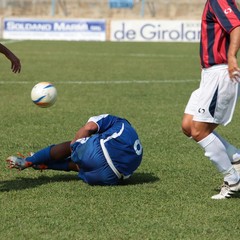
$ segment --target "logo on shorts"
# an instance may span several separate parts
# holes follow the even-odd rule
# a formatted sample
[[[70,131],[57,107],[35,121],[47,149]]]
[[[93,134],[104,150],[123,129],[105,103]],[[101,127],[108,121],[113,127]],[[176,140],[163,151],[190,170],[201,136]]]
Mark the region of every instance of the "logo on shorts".
[[[198,112],[202,114],[205,113],[205,109],[201,108],[200,109],[199,107]]]
[[[134,144],[134,149],[137,155],[141,155],[143,150],[143,148],[139,139],[137,139]]]

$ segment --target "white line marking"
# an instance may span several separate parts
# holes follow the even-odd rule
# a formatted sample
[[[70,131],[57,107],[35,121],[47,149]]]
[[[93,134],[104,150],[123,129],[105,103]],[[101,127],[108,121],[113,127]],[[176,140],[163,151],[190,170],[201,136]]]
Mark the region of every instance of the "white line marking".
[[[0,41],[2,42],[0,43],[5,45],[15,43],[22,42],[25,40],[8,40],[4,41]]]
[[[162,60],[167,59],[165,58],[176,59],[180,59],[184,58],[185,59],[190,59],[188,58],[196,59],[198,62],[198,57],[197,57],[193,55],[186,55],[166,54],[160,54],[136,53],[123,53],[125,54],[119,53],[114,54],[106,53],[94,53],[76,52],[70,52],[71,51],[68,52],[69,56],[93,57],[98,58],[118,57],[125,58],[123,57],[142,58],[163,58]],[[55,52],[53,56],[53,53],[51,51],[47,52],[43,52],[34,50],[30,52],[32,53],[26,53],[28,52],[23,53],[27,56],[30,55],[32,55],[30,56],[39,54],[44,55],[49,55],[53,57],[57,57],[58,58],[59,56],[57,55],[62,55],[62,53],[60,52]]]
[[[53,81],[51,82],[58,85],[59,84],[73,85],[78,84],[92,85],[91,84],[95,85],[102,84],[150,84],[155,83],[159,84],[166,83],[166,84],[171,83],[180,83],[193,82],[197,82],[200,80],[194,79],[190,80],[128,80],[104,81],[98,80],[100,81],[61,81],[55,82]],[[0,81],[0,84],[36,84],[36,82],[22,81]]]
[[[176,58],[193,58],[198,60],[198,58],[196,56],[192,55],[186,55],[180,54],[182,55],[172,54],[159,54],[141,53],[123,53],[125,54],[119,53],[115,54],[105,53],[78,53],[74,52],[76,53],[71,53],[71,55],[76,54],[80,56],[83,55],[87,56],[104,57],[116,57],[114,56],[123,57],[128,57],[145,58]]]
[[[193,58],[198,60],[198,57],[194,56],[196,55],[178,54],[167,54],[149,53],[115,53],[117,54],[109,53],[105,53],[101,52],[97,53],[85,52],[87,53],[82,52],[78,53],[78,52],[69,53],[69,54],[74,55],[86,56],[105,57],[112,57],[117,56],[124,57],[128,57],[147,58],[145,57],[156,58]],[[21,42],[27,41],[25,40],[3,40],[5,41],[1,41],[1,43],[6,45],[9,44]],[[31,51],[31,55],[34,54],[40,54],[38,53],[49,55],[47,54],[52,55],[52,52],[44,52],[38,51],[34,50],[36,51]],[[53,53],[56,55],[57,53],[58,52]],[[60,51],[59,54],[62,54]]]

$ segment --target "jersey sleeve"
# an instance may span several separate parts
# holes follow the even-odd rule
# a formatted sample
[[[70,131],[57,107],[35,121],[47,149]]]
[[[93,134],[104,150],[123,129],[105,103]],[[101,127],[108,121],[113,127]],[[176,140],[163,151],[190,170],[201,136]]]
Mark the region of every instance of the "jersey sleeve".
[[[215,15],[217,20],[219,23],[227,33],[229,33],[235,28],[238,26],[240,26],[240,13],[237,7],[235,0],[211,0],[210,3],[212,9]]]
[[[112,115],[106,114],[101,114],[103,115],[94,116],[90,118],[89,118],[88,122],[95,122],[98,126],[98,133],[100,133],[104,132],[110,128],[118,119],[120,119],[121,118]]]

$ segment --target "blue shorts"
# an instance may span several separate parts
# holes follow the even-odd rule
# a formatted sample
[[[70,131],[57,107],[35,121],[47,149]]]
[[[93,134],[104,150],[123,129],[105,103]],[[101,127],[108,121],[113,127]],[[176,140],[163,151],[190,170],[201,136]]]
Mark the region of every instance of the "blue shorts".
[[[91,137],[84,143],[76,142],[71,146],[72,150],[71,160],[79,166],[80,170],[78,174],[79,178],[85,182],[91,185],[116,185],[120,182],[118,178],[109,166],[103,154],[99,139],[96,137]]]

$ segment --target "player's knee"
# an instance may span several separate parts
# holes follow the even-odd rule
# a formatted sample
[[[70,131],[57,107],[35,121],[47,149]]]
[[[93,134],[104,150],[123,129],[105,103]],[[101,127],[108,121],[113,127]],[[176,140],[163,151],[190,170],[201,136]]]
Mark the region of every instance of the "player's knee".
[[[182,131],[186,136],[191,137],[192,120],[193,116],[189,114],[184,114],[182,121]]]
[[[182,121],[182,127],[181,125],[182,131],[186,136],[191,137],[191,127],[188,125],[190,124],[188,124],[184,121]]]

